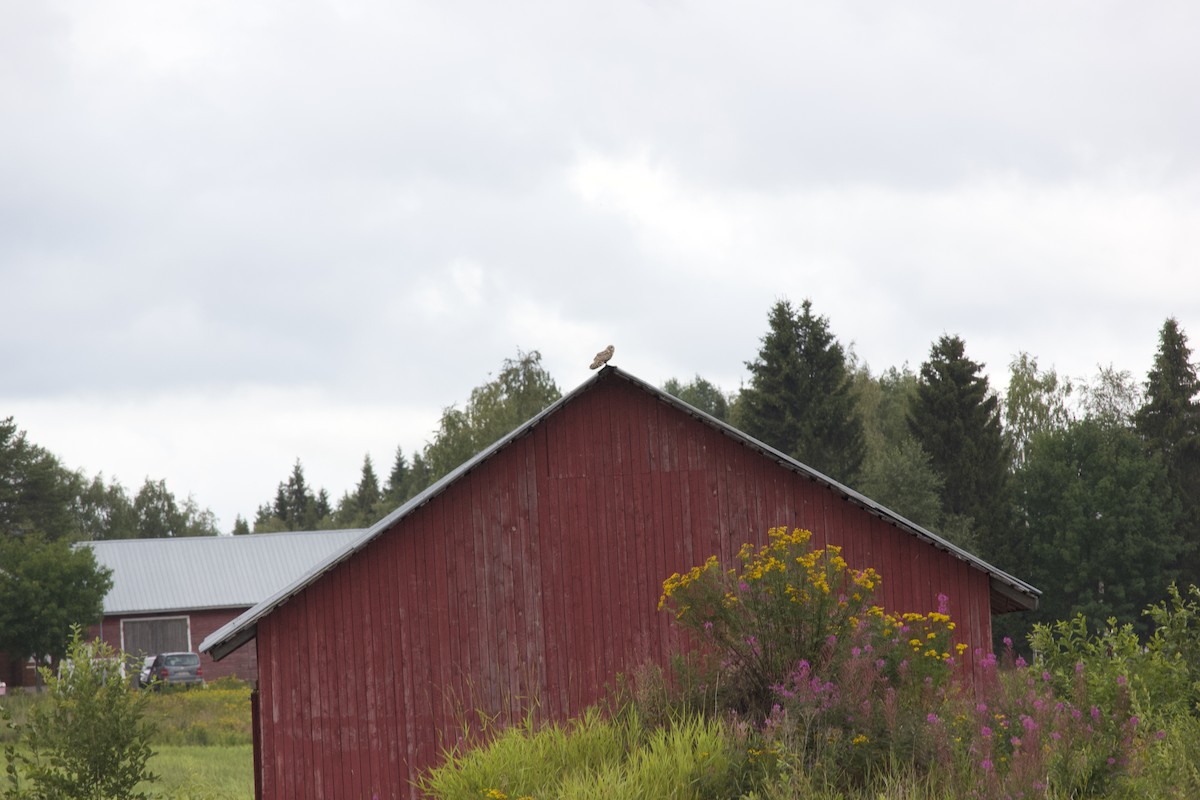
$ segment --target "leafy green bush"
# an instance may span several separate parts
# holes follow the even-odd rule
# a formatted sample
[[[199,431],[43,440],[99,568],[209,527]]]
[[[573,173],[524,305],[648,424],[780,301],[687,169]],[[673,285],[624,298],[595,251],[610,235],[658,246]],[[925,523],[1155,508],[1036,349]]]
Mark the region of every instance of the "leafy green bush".
[[[114,665],[121,663],[116,652],[102,641],[84,642],[76,627],[59,675],[42,669],[48,689],[47,700],[30,706],[24,723],[19,726],[17,743],[5,746],[9,785],[4,796],[10,800],[144,800],[146,793],[137,791],[138,784],[154,779],[147,769],[153,727],[145,719],[146,695],[130,691],[124,678]]]
[[[1094,701],[1103,708],[1113,708],[1120,693],[1128,694],[1135,713],[1161,723],[1178,714],[1200,714],[1200,589],[1191,585],[1186,596],[1172,583],[1166,601],[1149,607],[1143,612],[1155,624],[1152,633],[1143,644],[1131,624],[1119,625],[1111,618],[1100,632],[1090,633],[1083,615],[1051,624],[1038,624],[1029,637],[1035,656],[1051,675],[1060,693],[1070,694],[1080,682],[1085,683]]]

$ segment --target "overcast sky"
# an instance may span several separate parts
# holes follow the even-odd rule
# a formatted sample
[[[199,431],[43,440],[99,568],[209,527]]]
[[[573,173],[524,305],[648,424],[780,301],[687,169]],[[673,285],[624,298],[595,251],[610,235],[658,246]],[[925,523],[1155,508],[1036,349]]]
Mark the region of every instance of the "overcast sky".
[[[1200,334],[1200,2],[996,2],[425,2],[0,0],[0,411],[71,467],[119,479],[132,493],[147,476],[215,511],[224,530],[271,498],[295,460],[336,499],[356,482],[365,453],[385,475],[398,444],[410,453],[428,441],[443,407],[460,402],[519,350],[537,350],[564,392],[586,379],[592,354],[612,342],[617,365],[652,383],[699,374],[729,390],[743,381],[776,299],[811,300],[839,338],[875,370],[923,361],[937,336],[957,333],[1002,389],[1009,360],[1021,350],[1073,377],[1110,364],[1145,379],[1163,320],[1174,315],[1197,346]]]

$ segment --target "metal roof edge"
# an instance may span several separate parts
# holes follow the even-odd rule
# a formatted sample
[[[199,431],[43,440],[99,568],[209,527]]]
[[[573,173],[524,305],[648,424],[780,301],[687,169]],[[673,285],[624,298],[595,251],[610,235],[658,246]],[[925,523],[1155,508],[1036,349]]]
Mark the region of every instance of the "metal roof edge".
[[[395,523],[428,502],[511,442],[528,434],[543,420],[609,375],[620,378],[683,412],[688,414],[778,461],[781,465],[800,473],[842,494],[846,499],[964,561],[1012,589],[1018,597],[1026,598],[1031,609],[1036,607],[1040,590],[1003,571],[843,484],[648,383],[612,365],[605,365],[599,371],[520,426],[459,466],[369,528],[361,536],[291,583],[209,635],[200,645],[200,650],[219,660],[255,636],[258,621],[323,575],[354,555]]]
[[[212,633],[201,642],[200,651],[206,652],[215,660],[219,660],[255,636],[257,621],[301,591],[318,578],[358,552],[395,523],[443,492],[447,488],[511,442],[526,435],[542,420],[586,390],[614,368],[605,367],[520,426],[445,475],[365,531],[363,535],[290,584]]]
[[[1043,593],[1039,589],[1015,577],[851,488],[786,454],[760,441],[727,423],[644,381],[615,367],[608,367],[618,376],[667,403],[776,460],[786,467],[801,473],[839,493],[855,504],[968,563],[1019,593],[1028,597],[1032,604],[1027,607],[1031,610],[1037,607],[1037,598]]]

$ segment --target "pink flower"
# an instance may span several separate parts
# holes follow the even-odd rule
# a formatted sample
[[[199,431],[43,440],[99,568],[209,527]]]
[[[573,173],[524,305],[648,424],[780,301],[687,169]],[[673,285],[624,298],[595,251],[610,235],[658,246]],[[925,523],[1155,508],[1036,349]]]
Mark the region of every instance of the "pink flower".
[[[981,735],[985,738],[991,738],[993,732],[990,727],[985,725],[981,729]]]
[[[1005,636],[1002,641],[1005,647],[1011,649],[1013,646],[1013,640],[1009,637]]]
[[[993,767],[993,762],[989,759],[984,759],[981,763],[981,768],[986,772],[992,771]]]
[[[929,713],[927,716],[927,722],[930,724],[938,724],[939,720],[938,716],[934,713]]]
[[[1124,687],[1127,683],[1126,677],[1122,675],[1119,675],[1116,680],[1118,686]]]

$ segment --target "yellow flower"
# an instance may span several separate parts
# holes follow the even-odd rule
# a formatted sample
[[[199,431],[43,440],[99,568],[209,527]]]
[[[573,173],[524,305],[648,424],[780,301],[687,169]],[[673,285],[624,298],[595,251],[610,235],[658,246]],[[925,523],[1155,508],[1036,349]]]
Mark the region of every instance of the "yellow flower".
[[[865,735],[859,734],[851,740],[852,745],[861,745],[869,742],[869,738]]]

